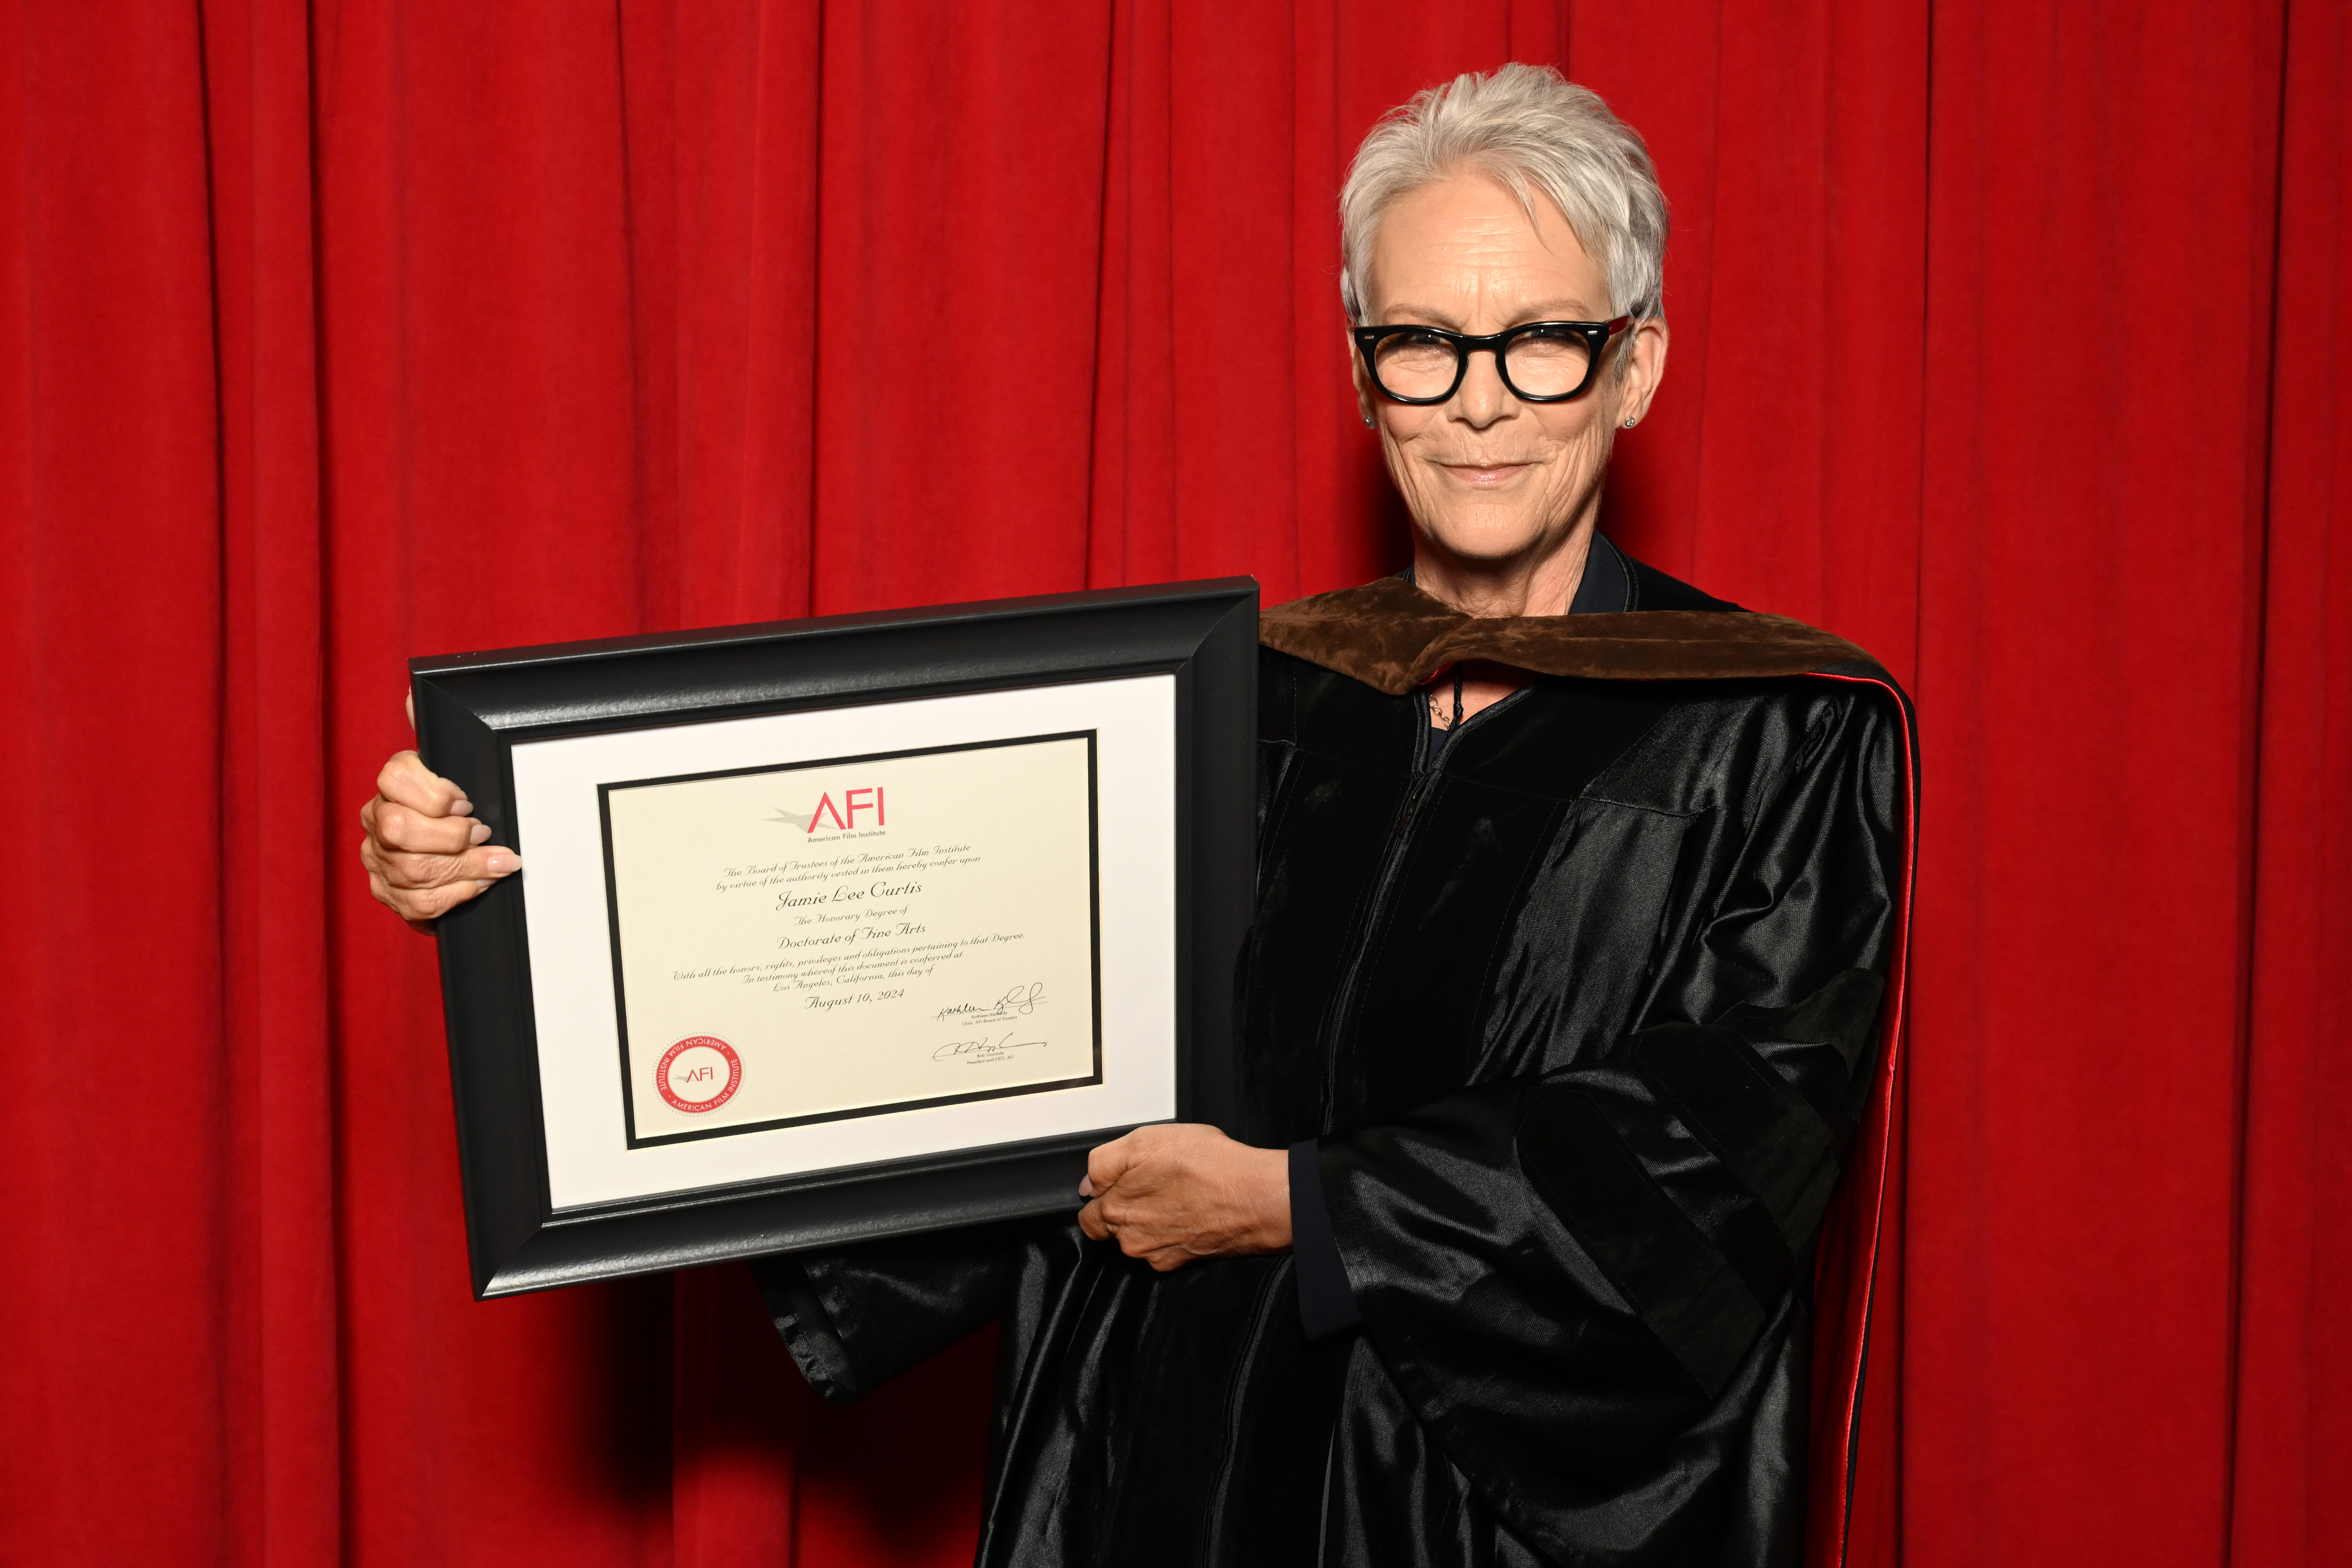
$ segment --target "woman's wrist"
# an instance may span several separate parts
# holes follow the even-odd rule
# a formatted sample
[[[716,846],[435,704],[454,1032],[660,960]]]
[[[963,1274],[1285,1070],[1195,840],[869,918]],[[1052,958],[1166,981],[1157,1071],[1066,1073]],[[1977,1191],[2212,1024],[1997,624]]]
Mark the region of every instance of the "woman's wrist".
[[[1294,1239],[1287,1150],[1252,1149],[1252,1155],[1260,1170],[1255,1185],[1258,1194],[1258,1215],[1255,1238],[1266,1252],[1289,1250]]]

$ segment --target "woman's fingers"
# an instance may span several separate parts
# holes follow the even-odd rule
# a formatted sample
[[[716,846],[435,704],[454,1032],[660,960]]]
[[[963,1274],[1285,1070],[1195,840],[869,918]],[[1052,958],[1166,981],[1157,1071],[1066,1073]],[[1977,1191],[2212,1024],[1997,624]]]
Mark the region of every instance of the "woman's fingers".
[[[1168,1270],[1190,1259],[1190,1253],[1171,1244],[1154,1229],[1122,1220],[1116,1228],[1101,1198],[1077,1210],[1077,1228],[1095,1241],[1108,1241],[1116,1238],[1120,1250],[1130,1258],[1144,1258],[1157,1270]]]
[[[401,889],[424,890],[463,885],[477,889],[508,875],[520,867],[519,857],[504,846],[486,845],[454,855],[379,853],[388,883]]]
[[[456,856],[417,855],[381,850],[373,840],[362,840],[362,857],[373,895],[413,925],[431,921],[474,896],[519,867],[519,859],[504,846],[483,846]]]
[[[363,806],[361,815],[365,834],[360,853],[373,895],[418,929],[520,868],[519,857],[508,847],[489,843],[490,829],[470,816],[472,806],[457,785],[426,768],[414,750],[404,750],[388,760],[378,778],[378,796]]]
[[[377,779],[378,794],[383,800],[404,806],[428,817],[469,816],[472,807],[457,785],[426,768],[415,750],[409,749],[395,753],[385,764]]]
[[[362,808],[362,821],[371,840],[384,850],[454,856],[488,841],[490,831],[488,826],[467,816],[434,816],[379,796]]]
[[[520,865],[519,857],[506,846],[486,844],[452,853],[412,852],[389,849],[372,837],[362,842],[362,860],[367,868],[395,890],[422,892],[463,884],[470,888],[510,875]]]
[[[1138,1147],[1138,1133],[1132,1133],[1096,1147],[1089,1153],[1087,1171],[1080,1185],[1081,1197],[1094,1197],[1109,1190],[1134,1163]]]

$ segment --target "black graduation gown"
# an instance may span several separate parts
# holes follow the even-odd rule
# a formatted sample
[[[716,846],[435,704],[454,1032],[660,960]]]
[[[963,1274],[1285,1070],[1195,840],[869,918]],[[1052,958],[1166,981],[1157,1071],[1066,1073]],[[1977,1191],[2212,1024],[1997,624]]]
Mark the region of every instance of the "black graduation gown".
[[[1310,1139],[1329,1225],[1362,1325],[1308,1341],[1291,1256],[1208,1260],[1160,1276],[1058,1219],[875,1244],[754,1265],[797,1364],[827,1399],[848,1401],[993,1317],[1003,1325],[981,1564],[1756,1564],[1794,1562],[1803,1537],[1813,1249],[1855,1125],[1879,1105],[1908,874],[1909,727],[1899,693],[1856,649],[1792,622],[1741,613],[1633,562],[1644,612],[1471,623],[1395,580],[1268,612],[1261,674],[1259,909],[1241,961],[1242,1137],[1270,1147]],[[1473,718],[1429,768],[1419,682],[1447,659],[1482,656],[1554,672]]]

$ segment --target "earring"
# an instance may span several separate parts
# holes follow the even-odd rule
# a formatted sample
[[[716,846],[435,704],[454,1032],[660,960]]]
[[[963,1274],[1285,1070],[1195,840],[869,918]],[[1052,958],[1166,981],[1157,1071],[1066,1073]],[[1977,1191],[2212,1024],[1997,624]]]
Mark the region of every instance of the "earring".
[[[1368,429],[1373,428],[1375,422],[1374,418],[1370,413],[1363,413],[1361,416],[1364,426]]]
[[[1637,417],[1629,415],[1622,422],[1624,428],[1631,429],[1637,423]]]

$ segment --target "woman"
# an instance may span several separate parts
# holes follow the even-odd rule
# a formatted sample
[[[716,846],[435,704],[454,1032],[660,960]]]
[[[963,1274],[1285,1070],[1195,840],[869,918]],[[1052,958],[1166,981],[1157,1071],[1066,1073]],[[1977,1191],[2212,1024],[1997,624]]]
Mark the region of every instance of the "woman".
[[[1906,879],[1906,727],[1891,682],[1835,638],[1717,601],[1625,557],[1593,529],[1612,440],[1644,416],[1664,371],[1664,204],[1640,140],[1594,97],[1547,71],[1515,65],[1422,94],[1368,136],[1342,193],[1343,291],[1359,402],[1415,524],[1410,575],[1269,612],[1262,671],[1259,909],[1243,959],[1243,1131],[1150,1126],[1095,1151],[1078,1217],[762,1262],[761,1281],[803,1373],[829,1399],[848,1400],[993,1316],[1003,1320],[997,1416],[980,1560],[986,1564],[1784,1563],[1803,1535],[1811,1259],[1847,1145],[1879,1076]],[[514,869],[449,786],[402,753],[365,812],[377,895],[419,923]]]

